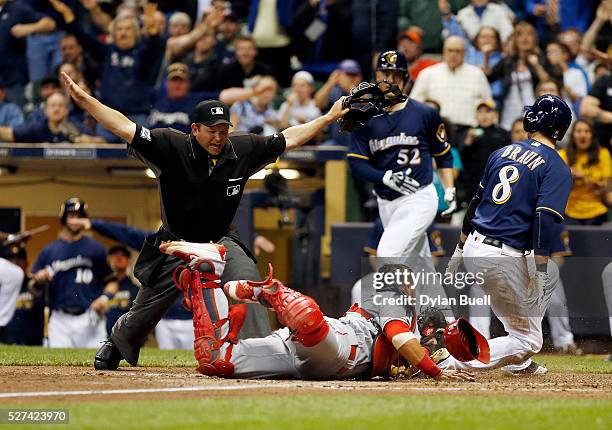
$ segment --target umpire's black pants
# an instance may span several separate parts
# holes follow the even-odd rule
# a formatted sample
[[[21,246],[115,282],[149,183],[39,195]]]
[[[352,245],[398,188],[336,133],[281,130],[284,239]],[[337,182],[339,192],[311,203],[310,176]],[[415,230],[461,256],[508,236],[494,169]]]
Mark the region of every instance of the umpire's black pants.
[[[112,330],[111,338],[124,358],[132,365],[137,365],[140,349],[146,341],[149,334],[182,293],[174,284],[172,278],[174,269],[184,261],[167,255],[162,264],[155,271],[148,282],[141,280],[142,284],[130,310],[118,319]],[[231,280],[245,279],[261,280],[255,263],[235,241],[229,237],[224,237],[219,243],[227,248],[225,268],[221,279],[223,284]],[[249,304],[247,317],[240,333],[240,338],[263,337],[269,335],[271,331],[265,308],[257,304]]]

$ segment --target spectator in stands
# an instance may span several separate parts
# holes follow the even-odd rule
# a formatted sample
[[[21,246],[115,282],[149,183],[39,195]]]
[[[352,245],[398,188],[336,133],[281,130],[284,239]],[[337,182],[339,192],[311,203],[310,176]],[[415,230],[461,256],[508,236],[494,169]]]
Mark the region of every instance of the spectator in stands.
[[[322,110],[326,109],[343,95],[347,95],[351,89],[360,83],[363,79],[362,73],[358,63],[355,60],[347,59],[340,63],[336,69],[329,76],[327,80],[316,93],[314,97],[315,103],[318,108]]]
[[[363,76],[359,65],[355,60],[347,59],[341,62],[336,69],[329,76],[327,80],[315,94],[314,98],[316,106],[321,110],[325,110],[341,97],[348,94],[350,89],[362,82]],[[350,134],[341,132],[338,122],[328,126],[328,141],[324,144],[348,146],[350,139]]]
[[[493,100],[483,100],[478,103],[476,113],[477,127],[471,128],[466,132],[460,149],[460,154],[464,169],[461,178],[462,188],[466,191],[468,200],[476,192],[479,182],[482,177],[489,155],[496,150],[510,144],[510,137],[509,133],[497,125],[499,117],[495,104]]]
[[[61,93],[53,93],[46,100],[44,109],[45,119],[40,122],[34,122],[14,127],[0,127],[0,141],[11,142],[37,143],[42,142],[54,143],[71,142],[77,143],[82,142],[103,142],[103,139],[97,136],[83,134],[76,125],[72,123],[68,120],[69,108],[69,103],[67,98]]]
[[[499,4],[493,3],[488,0],[471,0],[471,3],[457,13],[457,20],[469,39],[474,40],[482,27],[486,26],[495,28],[504,43],[513,32],[512,18],[508,9]]]
[[[218,34],[215,36],[217,40],[217,53],[224,64],[230,64],[235,58],[235,53],[236,47],[235,43],[240,34],[241,27],[240,26],[238,16],[233,13],[228,13],[224,18],[218,28]]]
[[[464,63],[465,47],[464,40],[458,36],[451,36],[445,40],[443,55],[444,62],[431,66],[422,71],[415,82],[410,96],[419,101],[430,99],[436,101],[440,106],[441,115],[451,121],[459,131],[477,125],[475,114],[477,104],[481,99],[491,99],[491,90],[485,74],[477,67]]]
[[[612,135],[612,75],[608,73],[597,80],[593,85],[588,95],[584,97],[580,106],[580,117],[588,120],[593,121],[599,143],[608,150],[612,149],[611,143]]]
[[[482,26],[474,39],[469,39],[466,34],[458,24],[454,24],[451,20],[445,20],[445,25],[450,35],[458,35],[464,38],[466,46],[466,50],[465,63],[477,66],[484,70],[489,70],[497,64],[502,58],[502,43],[498,32],[495,28],[487,26]],[[500,104],[503,90],[501,79],[491,83],[491,89],[493,98],[496,102],[496,104]]]
[[[283,130],[286,128],[308,122],[316,118],[321,115],[321,110],[317,107],[313,98],[314,86],[314,78],[309,72],[303,71],[296,72],[292,79],[290,92],[285,101],[280,107],[278,117],[278,129]]]
[[[149,119],[149,124],[151,128],[170,127],[190,134],[191,126],[191,120],[196,106],[200,101],[210,99],[217,99],[229,105],[261,93],[266,89],[256,84],[251,88],[227,88],[221,91],[190,92],[190,80],[188,66],[182,63],[172,63],[166,70],[167,78],[164,86],[155,92],[153,104]]]
[[[540,81],[552,79],[560,80],[560,74],[555,74],[553,70],[548,64],[538,48],[536,31],[530,23],[521,22],[516,25],[511,44],[513,54],[504,58],[495,66],[485,71],[490,83],[502,78],[503,86],[503,103],[500,107],[501,115],[500,126],[508,131],[516,117],[522,116],[524,106],[533,104],[535,99],[534,95],[536,86]]]
[[[422,70],[432,65],[439,63],[438,60],[431,58],[423,57],[422,32],[420,28],[414,27],[399,33],[397,40],[397,49],[404,54],[409,63],[408,70],[411,80],[414,81]]]
[[[19,107],[14,103],[6,102],[6,90],[5,85],[2,79],[0,77],[0,126],[7,127],[15,127],[21,125],[24,121],[24,117],[23,113]]]
[[[553,35],[559,31],[565,31],[569,29],[574,29],[581,33],[586,31],[592,18],[592,1],[588,0],[526,0],[526,6],[527,12],[535,22],[540,37],[547,41],[555,37],[547,37],[547,33]]]
[[[588,89],[588,83],[587,78],[583,71],[577,67],[571,67],[570,62],[571,55],[568,47],[558,42],[551,42],[546,47],[546,53],[547,59],[551,66],[556,68],[558,73],[562,74],[563,93],[563,97],[569,106],[579,103],[584,96],[586,96]]]
[[[219,73],[221,80],[220,84],[221,88],[238,87],[244,86],[244,80],[257,75],[274,75],[272,68],[257,59],[258,51],[253,38],[249,36],[240,36],[235,39],[235,61],[222,67]]]
[[[111,44],[100,43],[96,38],[85,32],[75,19],[73,11],[66,7],[60,7],[60,11],[63,15],[69,31],[74,34],[89,53],[101,63],[101,75],[100,98],[103,103],[111,107],[127,114],[130,119],[138,123],[146,123],[151,101],[150,97],[157,73],[163,51],[163,43],[158,32],[155,20],[155,9],[142,15],[144,37],[141,38],[139,24],[135,18],[127,17],[119,17],[114,19],[110,27]],[[118,138],[98,125],[97,133],[110,142],[116,142]]]
[[[52,19],[37,12],[24,1],[14,1],[0,0],[0,78],[4,82],[7,101],[14,103],[21,107],[25,106],[24,87],[28,82],[28,67],[26,57],[26,43],[25,38],[31,34],[48,32],[55,29],[55,23]]]
[[[189,68],[192,86],[193,91],[210,91],[215,90],[218,86],[218,71],[221,67],[221,60],[215,48],[217,42],[214,31],[208,31],[195,43],[195,49],[185,56],[185,63]]]
[[[255,0],[251,2],[248,19],[248,28],[257,46],[260,60],[272,67],[276,79],[283,88],[290,84],[290,73],[291,39],[287,33],[287,29],[291,26],[293,17],[293,1],[265,1]]]
[[[443,18],[447,18],[458,11],[469,3],[469,0],[451,0],[429,1],[399,0],[399,17],[397,23],[399,32],[414,29],[417,27],[422,30],[423,51],[431,53],[437,53],[441,51],[443,44]]]
[[[223,19],[223,14],[215,9],[206,15],[206,18],[197,25],[190,31],[191,21],[188,15],[183,12],[176,12],[170,18],[170,23],[169,36],[166,41],[166,45],[162,71],[166,69],[167,65],[176,62],[184,62],[192,49],[203,36],[208,33],[213,33]]]
[[[273,103],[278,91],[278,84],[272,76],[262,77],[257,80],[257,85],[266,85],[267,90],[244,101],[238,102],[231,106],[231,121],[233,125],[233,130],[238,131],[243,131],[256,134],[265,135],[273,134],[276,130],[274,126],[277,117],[277,113],[273,107]]]
[[[524,130],[523,123],[523,117],[515,119],[512,125],[510,132],[510,138],[512,143],[520,141],[528,140],[528,133]]]
[[[23,109],[27,123],[40,122],[44,121],[45,117],[44,108],[46,99],[52,94],[56,92],[61,92],[61,84],[55,76],[50,76],[41,80],[38,90],[38,93],[32,102],[27,104]]]
[[[90,86],[94,86],[99,78],[99,65],[88,53],[84,53],[81,45],[73,34],[65,33],[60,42],[60,47],[62,55],[62,63],[72,63],[82,74]]]
[[[612,1],[608,0],[603,0],[597,9],[595,18],[583,36],[576,30],[569,29],[560,34],[559,40],[569,46],[573,56],[574,61],[588,72],[592,80],[593,76],[592,69],[594,57],[599,53],[596,51],[607,51],[608,45],[610,41],[610,36],[612,16]]]
[[[129,310],[138,292],[139,286],[132,278],[128,272],[131,253],[124,245],[117,245],[109,249],[108,254],[109,264],[119,286],[117,291],[108,304],[109,307],[106,313],[106,331],[109,337],[113,327],[118,318]]]
[[[571,132],[571,139],[567,148],[558,152],[572,171],[573,185],[566,209],[566,223],[570,224],[591,225],[600,225],[607,220],[608,206],[611,202],[609,194],[612,181],[612,159],[608,150],[600,147],[597,137],[591,124],[583,120],[577,120]]]

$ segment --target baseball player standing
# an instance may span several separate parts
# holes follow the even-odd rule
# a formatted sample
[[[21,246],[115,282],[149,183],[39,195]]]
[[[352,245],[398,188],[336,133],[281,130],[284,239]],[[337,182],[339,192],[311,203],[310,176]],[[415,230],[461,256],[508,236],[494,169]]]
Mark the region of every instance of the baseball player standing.
[[[469,272],[482,274],[484,281],[482,288],[491,297],[491,307],[509,335],[490,340],[490,364],[472,361],[465,363],[451,357],[441,363],[440,367],[460,369],[470,368],[481,369],[510,366],[504,369],[516,374],[542,374],[547,372],[546,368],[532,361],[530,357],[539,352],[543,341],[541,324],[559,275],[556,266],[549,260],[556,230],[554,223],[563,223],[563,215],[572,184],[570,171],[555,149],[555,143],[563,138],[571,122],[571,110],[563,100],[553,95],[542,95],[526,110],[523,122],[525,130],[529,133],[529,139],[511,144],[492,153],[488,160],[478,189],[469,206],[463,224],[460,241],[446,271],[455,274],[462,260]],[[525,256],[531,249],[536,256],[532,259]]]
[[[259,277],[254,259],[230,227],[249,177],[273,161],[285,151],[296,148],[309,141],[328,125],[342,117],[347,111],[341,107],[343,99],[338,100],[326,114],[307,123],[288,128],[280,133],[265,137],[251,134],[229,132],[229,106],[212,99],[199,103],[192,119],[191,133],[187,134],[166,128],[151,130],[134,123],[121,113],[108,107],[86,93],[64,73],[65,87],[77,104],[92,115],[100,124],[127,142],[129,153],[142,161],[154,171],[159,184],[162,220],[163,224],[158,232],[148,237],[136,264],[135,273],[142,286],[131,310],[117,321],[109,338],[94,357],[95,369],[117,370],[121,358],[125,358],[132,366],[137,364],[139,352],[149,333],[165,313],[175,302],[180,293],[172,284],[172,274],[182,260],[160,253],[159,246],[162,241],[183,239],[194,242],[217,242],[223,244],[227,252],[227,264],[223,281],[235,279],[255,279]],[[266,313],[263,309],[263,321],[255,321],[268,325]],[[252,315],[252,306],[247,315]],[[259,331],[266,331],[260,326]]]
[[[95,347],[106,338],[106,331],[104,314],[118,288],[106,259],[106,251],[100,243],[83,235],[83,228],[68,226],[67,219],[87,216],[85,202],[78,198],[70,198],[63,203],[60,215],[62,226],[58,239],[45,247],[38,256],[32,268],[33,276],[30,282],[31,291],[41,292],[44,283],[48,283],[51,314],[49,321],[49,346],[61,348],[90,348]]]
[[[389,107],[384,114],[373,118],[363,127],[353,132],[347,156],[353,173],[356,177],[374,183],[374,192],[377,197],[379,212],[384,229],[377,248],[377,257],[402,258],[412,270],[434,272],[426,231],[435,218],[438,206],[438,198],[433,182],[433,160],[435,160],[444,190],[444,200],[449,206],[441,215],[446,216],[454,212],[457,207],[454,183],[451,147],[447,140],[445,126],[436,110],[427,105],[401,95],[397,103]],[[385,81],[401,94],[408,82],[407,61],[403,54],[398,51],[388,51],[381,54],[377,60],[376,77],[378,81]],[[440,285],[436,291],[430,290],[427,294],[447,297]]]

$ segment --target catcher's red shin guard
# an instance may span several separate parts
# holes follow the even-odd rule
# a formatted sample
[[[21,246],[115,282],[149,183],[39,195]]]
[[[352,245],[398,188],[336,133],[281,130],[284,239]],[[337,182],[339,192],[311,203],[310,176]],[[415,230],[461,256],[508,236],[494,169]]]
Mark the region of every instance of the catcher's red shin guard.
[[[291,329],[294,335],[294,339],[300,342],[305,346],[313,346],[319,343],[325,338],[329,331],[329,326],[323,314],[315,300],[287,287],[277,280],[272,278],[272,266],[269,264],[269,274],[267,279],[261,283],[253,283],[263,285],[263,295],[266,300],[274,309],[281,323]]]

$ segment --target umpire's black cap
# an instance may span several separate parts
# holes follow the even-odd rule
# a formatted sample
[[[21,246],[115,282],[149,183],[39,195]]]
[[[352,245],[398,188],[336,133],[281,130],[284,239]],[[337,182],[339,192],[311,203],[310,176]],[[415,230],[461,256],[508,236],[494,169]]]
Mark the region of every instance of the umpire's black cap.
[[[231,126],[233,125],[230,121],[230,108],[224,103],[217,100],[206,100],[201,102],[196,106],[193,121],[195,124],[200,123],[210,127],[222,124],[227,124]]]

